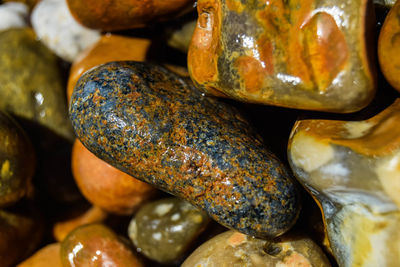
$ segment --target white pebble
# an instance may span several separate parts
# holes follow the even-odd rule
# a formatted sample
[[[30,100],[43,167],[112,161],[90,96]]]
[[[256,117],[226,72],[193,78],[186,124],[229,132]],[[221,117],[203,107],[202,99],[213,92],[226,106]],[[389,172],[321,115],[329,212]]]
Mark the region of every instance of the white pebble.
[[[25,4],[16,2],[9,2],[1,5],[0,6],[0,31],[9,29],[14,28],[22,28],[27,26],[28,16],[28,8]]]
[[[99,31],[89,29],[80,25],[71,15],[65,0],[43,0],[38,4],[37,4],[32,13],[31,20],[32,25],[39,39],[50,49],[56,54],[63,59],[70,62],[74,61],[83,50],[92,45],[101,37]]]

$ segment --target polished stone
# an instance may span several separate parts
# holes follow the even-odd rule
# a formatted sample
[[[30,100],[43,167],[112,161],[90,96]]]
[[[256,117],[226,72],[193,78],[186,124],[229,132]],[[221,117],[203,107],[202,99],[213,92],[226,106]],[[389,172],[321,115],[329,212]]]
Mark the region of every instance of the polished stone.
[[[291,136],[288,149],[289,160],[295,175],[302,184],[312,195],[319,205],[322,211],[330,246],[336,259],[340,266],[397,266],[400,261],[398,250],[400,246],[400,235],[398,231],[400,224],[400,124],[400,99],[377,115],[369,119],[361,121],[303,120],[298,121],[294,127]]]
[[[291,108],[347,113],[362,109],[372,100],[375,90],[375,64],[372,46],[376,42],[372,39],[374,26],[373,4],[367,0],[345,1],[338,0],[320,1],[270,1],[230,0],[199,0],[197,3],[198,21],[188,53],[188,66],[191,77],[197,86],[209,94],[231,98],[245,102],[273,105]]]
[[[190,247],[190,246],[204,230],[210,220],[205,212],[200,210],[183,200],[176,198],[168,198],[148,203],[140,208],[130,223],[128,233],[129,236],[138,251],[151,259],[161,263],[170,263],[179,260]]]
[[[282,234],[292,226],[297,218],[300,206],[297,189],[284,165],[272,153],[267,150],[259,137],[236,109],[212,98],[206,97],[187,80],[160,66],[136,62],[112,62],[93,69],[85,73],[78,82],[71,99],[70,116],[79,139],[95,155],[123,171],[135,177],[182,198],[203,209],[214,219],[225,226],[259,237],[272,237]]]

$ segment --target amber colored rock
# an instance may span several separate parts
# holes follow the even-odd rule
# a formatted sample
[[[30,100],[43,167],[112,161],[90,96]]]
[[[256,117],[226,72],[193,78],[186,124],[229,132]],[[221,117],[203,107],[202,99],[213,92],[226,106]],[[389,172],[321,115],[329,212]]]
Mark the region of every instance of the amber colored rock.
[[[167,20],[186,12],[191,9],[194,3],[194,0],[122,0],[118,1],[108,0],[67,0],[71,12],[78,22],[90,28],[99,29],[107,31],[111,31],[118,30],[142,27],[155,22]]]
[[[235,231],[228,231],[211,239],[200,246],[188,257],[182,265],[182,267],[219,267],[242,266],[252,267],[269,266],[284,267],[305,266],[331,267],[330,263],[322,251],[311,239],[301,236],[290,235],[281,237],[273,241],[267,241],[254,238]]]
[[[296,221],[300,208],[300,201],[296,185],[292,181],[285,165],[267,149],[261,139],[250,125],[237,110],[223,102],[207,97],[195,88],[190,81],[158,65],[130,61],[126,62],[111,62],[92,69],[84,74],[78,82],[71,99],[70,117],[77,135],[83,144],[97,156],[121,170],[160,189],[185,199],[195,206],[204,210],[214,219],[225,226],[249,234],[260,237],[275,237],[287,231]]]
[[[61,244],[61,251],[60,249],[61,260],[64,267],[88,267],[107,266],[130,267],[143,267],[141,263],[133,253],[118,237],[112,230],[105,226],[100,224],[91,224],[77,228],[67,236]]]
[[[378,56],[381,69],[385,77],[388,81],[396,90],[400,91],[400,1],[397,1],[395,5],[391,9],[386,18],[383,25],[379,36],[378,47]]]
[[[6,209],[0,209],[0,263],[1,267],[8,267],[13,266],[31,254],[40,243],[43,233],[43,222],[35,210],[23,205],[24,206],[5,210]]]
[[[31,179],[35,170],[35,154],[31,143],[23,130],[11,117],[0,111],[0,207],[8,206],[16,202],[27,194],[31,188]]]
[[[210,220],[205,212],[196,208],[189,203],[179,198],[168,198],[148,203],[140,208],[130,223],[128,231],[129,236],[138,251],[153,260],[162,263],[170,263],[179,260],[190,247],[196,239],[205,229]]]
[[[58,60],[36,37],[33,31],[27,27],[23,29],[11,29],[0,33],[0,108],[7,111],[11,114],[22,118],[36,124],[53,133],[68,140],[73,140],[73,133],[67,113],[67,107],[65,97],[65,91],[59,70]]]
[[[58,243],[54,243],[46,246],[38,251],[30,257],[23,262],[17,265],[17,267],[62,267],[62,265],[60,255],[60,244]]]
[[[73,147],[72,156],[72,171],[76,182],[83,195],[93,204],[111,213],[126,215],[132,214],[140,205],[154,195],[156,189],[148,184],[138,180],[131,176],[117,169],[100,159],[84,147],[80,141],[76,140]]]
[[[297,178],[311,194],[320,206],[323,216],[330,245],[334,255],[340,266],[398,266],[400,259],[399,249],[400,245],[400,235],[398,230],[400,225],[400,101],[399,99],[384,111],[369,119],[361,121],[303,120],[297,122],[292,132],[289,144],[288,153],[290,163]]]
[[[197,7],[199,17],[189,50],[188,57],[189,71],[194,82],[205,91],[217,96],[223,96],[246,102],[274,105],[293,108],[347,113],[359,110],[367,105],[375,94],[375,73],[372,58],[375,52],[367,47],[374,43],[368,36],[373,34],[374,24],[373,6],[368,0],[345,1],[299,1],[273,1],[256,2],[248,0],[198,0]]]
[[[140,61],[144,61],[148,50],[151,44],[151,40],[140,38],[135,38],[112,34],[106,34],[101,37],[100,40],[91,47],[85,50],[73,63],[71,67],[67,90],[68,101],[72,94],[75,85],[82,74],[86,71],[98,65],[113,61],[121,61],[125,60]]]
[[[99,223],[103,222],[108,217],[108,213],[102,209],[93,205],[91,208],[90,208],[82,214],[71,219],[58,222],[54,224],[53,231],[53,235],[55,239],[59,242],[63,241],[64,239],[70,232],[79,227],[86,224]]]

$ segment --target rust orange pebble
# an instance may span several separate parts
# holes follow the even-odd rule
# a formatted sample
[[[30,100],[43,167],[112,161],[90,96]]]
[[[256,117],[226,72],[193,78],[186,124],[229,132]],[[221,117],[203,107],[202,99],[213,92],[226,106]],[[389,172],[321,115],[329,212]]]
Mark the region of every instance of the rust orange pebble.
[[[194,3],[194,0],[122,0],[118,1],[110,0],[68,0],[68,5],[71,12],[75,19],[86,27],[110,31],[142,27],[150,23],[170,19],[183,13],[186,11],[191,9]]]

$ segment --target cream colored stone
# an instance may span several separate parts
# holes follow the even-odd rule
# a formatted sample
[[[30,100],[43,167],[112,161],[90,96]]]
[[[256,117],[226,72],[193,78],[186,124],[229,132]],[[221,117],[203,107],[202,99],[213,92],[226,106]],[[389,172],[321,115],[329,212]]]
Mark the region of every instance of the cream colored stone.
[[[302,132],[300,132],[294,136],[292,141],[290,153],[293,161],[297,166],[303,169],[307,172],[310,172],[320,167],[330,161],[334,156],[334,151],[332,147],[327,143],[322,142],[313,137]]]

